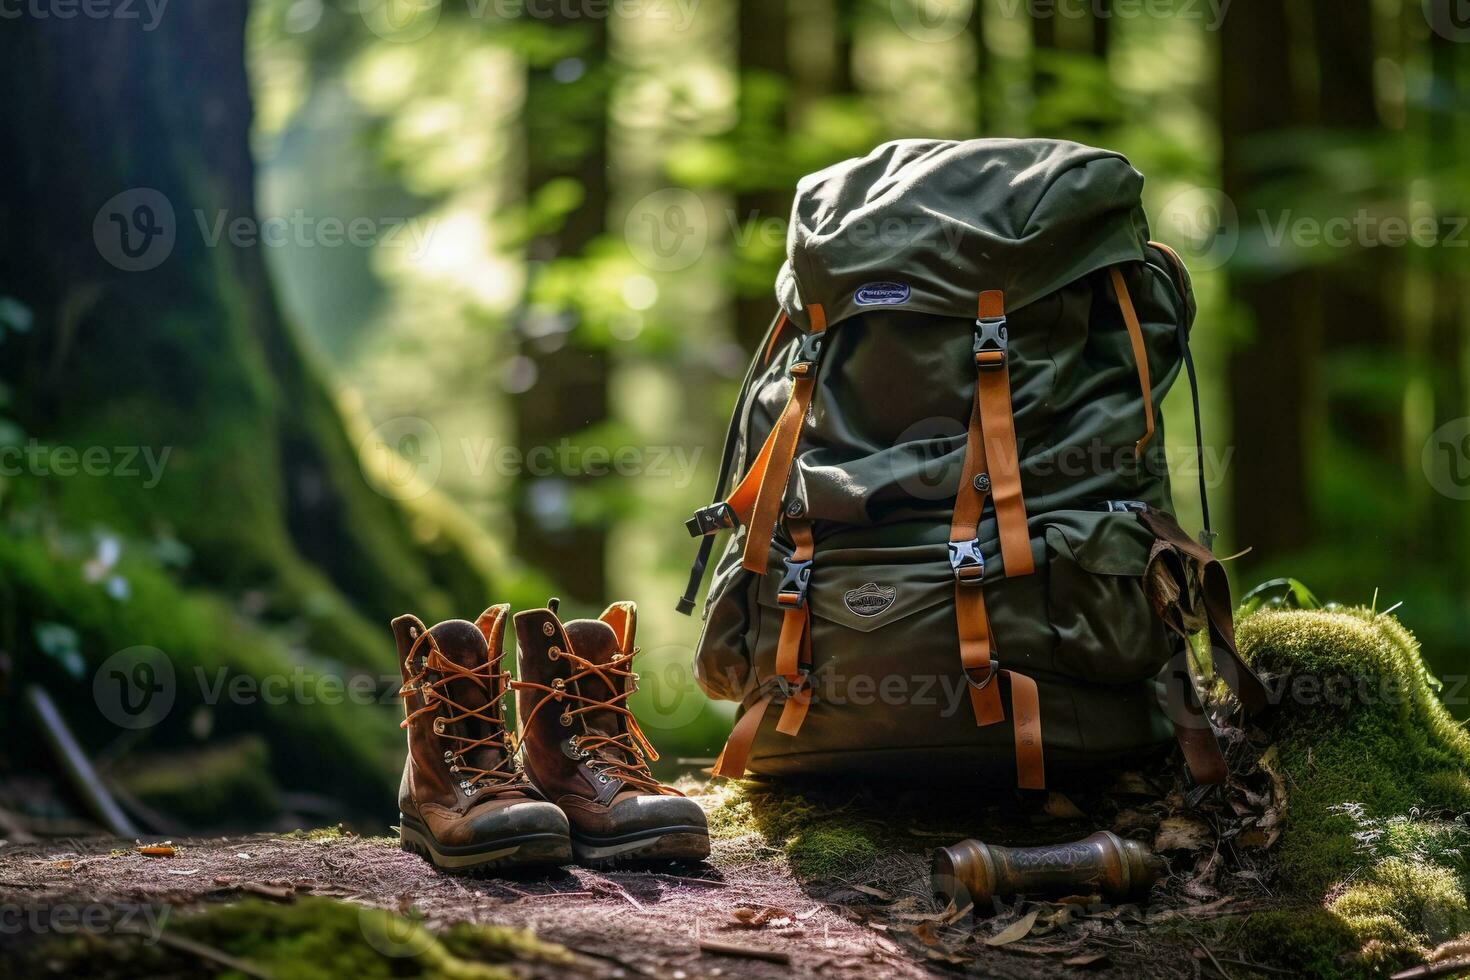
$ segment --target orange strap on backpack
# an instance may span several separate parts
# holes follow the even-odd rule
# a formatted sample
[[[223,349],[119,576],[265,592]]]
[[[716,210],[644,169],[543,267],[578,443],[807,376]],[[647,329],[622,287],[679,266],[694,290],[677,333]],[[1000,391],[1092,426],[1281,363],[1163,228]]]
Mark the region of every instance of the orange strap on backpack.
[[[982,586],[985,564],[976,533],[987,497],[994,493],[1003,559],[1007,576],[1031,574],[1034,568],[1019,476],[1006,363],[1008,342],[1003,291],[985,291],[979,297],[974,353],[978,374],[960,482],[950,528],[949,557],[956,580],[956,622],[962,662],[977,725],[984,726],[1005,720],[996,676],[1003,673],[1009,682],[1018,782],[1022,788],[1044,789],[1045,779],[1038,687],[1033,679],[1001,668],[992,655],[989,626]]]
[[[1145,432],[1135,443],[1135,454],[1141,456],[1143,450],[1154,434],[1155,425],[1150,375],[1144,338],[1140,323],[1120,267],[1115,265],[1109,269],[1111,282],[1129,337],[1138,377],[1145,417]]]

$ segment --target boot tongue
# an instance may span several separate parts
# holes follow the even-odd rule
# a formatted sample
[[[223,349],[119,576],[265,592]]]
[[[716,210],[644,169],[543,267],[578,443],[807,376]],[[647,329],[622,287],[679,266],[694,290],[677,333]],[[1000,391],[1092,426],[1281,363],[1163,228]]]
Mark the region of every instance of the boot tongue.
[[[609,625],[599,620],[574,620],[563,625],[575,654],[591,663],[601,665],[610,664],[619,654],[616,636]],[[613,710],[598,709],[587,711],[582,717],[589,732],[609,736],[616,736],[624,731],[623,717]],[[578,692],[582,697],[605,703],[623,692],[594,673],[589,673],[577,682]],[[613,749],[598,753],[616,761],[627,761],[628,756]],[[627,683],[615,675],[610,675],[609,680],[615,683]]]
[[[487,643],[479,628],[466,620],[449,620],[435,626],[429,631],[442,657],[467,670],[481,668],[488,658]],[[479,678],[459,678],[447,681],[439,688],[445,696],[459,706],[460,711],[449,705],[441,705],[439,715],[445,717],[462,714],[464,710],[482,710],[493,702],[498,692],[490,682],[483,679],[483,669]],[[444,725],[444,748],[459,753],[466,743],[448,735],[476,741],[493,733],[494,726],[478,718],[471,717]],[[503,758],[501,749],[491,746],[483,746],[463,754],[464,761],[475,768],[487,770],[495,768]],[[431,669],[430,674],[437,679],[437,674]]]

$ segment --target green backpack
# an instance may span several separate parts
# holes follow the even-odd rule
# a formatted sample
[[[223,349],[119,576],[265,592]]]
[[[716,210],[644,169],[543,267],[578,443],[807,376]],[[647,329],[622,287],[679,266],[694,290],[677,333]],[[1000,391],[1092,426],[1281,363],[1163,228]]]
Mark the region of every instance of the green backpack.
[[[1192,637],[1205,630],[1215,670],[1251,712],[1265,707],[1265,690],[1235,653],[1228,583],[1209,549],[1185,535],[1173,518],[1159,406],[1184,365],[1195,383],[1187,343],[1195,308],[1187,272],[1173,251],[1150,242],[1140,199],[1143,177],[1116,153],[1060,140],[895,141],[800,180],[776,290],[781,309],[749,371],[732,417],[715,500],[686,523],[703,540],[680,611],[690,612],[718,531],[736,529],[714,571],[694,671],[707,695],[743,706],[716,770],[720,774],[814,775],[978,770],[1012,774],[1021,788],[1044,788],[1046,771],[1120,763],[1178,738],[1197,782],[1223,780],[1224,759],[1191,677]]]

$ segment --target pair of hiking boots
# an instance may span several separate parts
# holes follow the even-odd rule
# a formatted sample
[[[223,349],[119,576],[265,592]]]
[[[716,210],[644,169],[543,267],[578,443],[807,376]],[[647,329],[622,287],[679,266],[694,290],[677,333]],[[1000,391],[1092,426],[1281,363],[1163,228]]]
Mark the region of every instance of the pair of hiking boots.
[[[697,803],[654,778],[648,765],[658,757],[627,705],[638,680],[632,668],[637,607],[631,602],[614,603],[597,619],[560,622],[554,599],[546,608],[516,613],[517,681],[502,666],[509,605],[491,606],[474,621],[450,620],[428,628],[415,615],[400,616],[392,624],[403,675],[408,753],[399,793],[401,845],[450,870],[479,871],[576,862],[598,866],[622,861],[700,860],[710,853],[706,818]],[[505,726],[504,705],[513,690],[516,696],[519,738]]]

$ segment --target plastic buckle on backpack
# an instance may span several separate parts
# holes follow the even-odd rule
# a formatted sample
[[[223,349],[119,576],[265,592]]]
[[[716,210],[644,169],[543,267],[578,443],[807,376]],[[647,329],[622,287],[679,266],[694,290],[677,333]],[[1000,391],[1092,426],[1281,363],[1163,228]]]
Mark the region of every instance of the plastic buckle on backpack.
[[[726,502],[722,501],[699,509],[694,513],[693,517],[684,523],[691,537],[701,537],[714,534],[721,530],[738,526],[739,520],[732,507]]]
[[[805,606],[807,590],[812,572],[812,560],[798,561],[786,557],[784,561],[785,568],[777,593],[777,601],[783,608],[800,609]]]
[[[1003,316],[992,318],[977,318],[975,322],[976,329],[973,348],[974,357],[977,367],[983,370],[991,370],[1004,367],[1006,363],[1008,350],[1008,337],[1007,318]]]
[[[949,559],[957,584],[971,586],[982,584],[985,572],[985,560],[981,551],[978,538],[962,541],[952,541],[948,543]]]
[[[823,344],[823,335],[819,333],[808,333],[802,337],[796,360],[790,367],[789,372],[792,376],[804,377],[813,372],[820,357]]]

